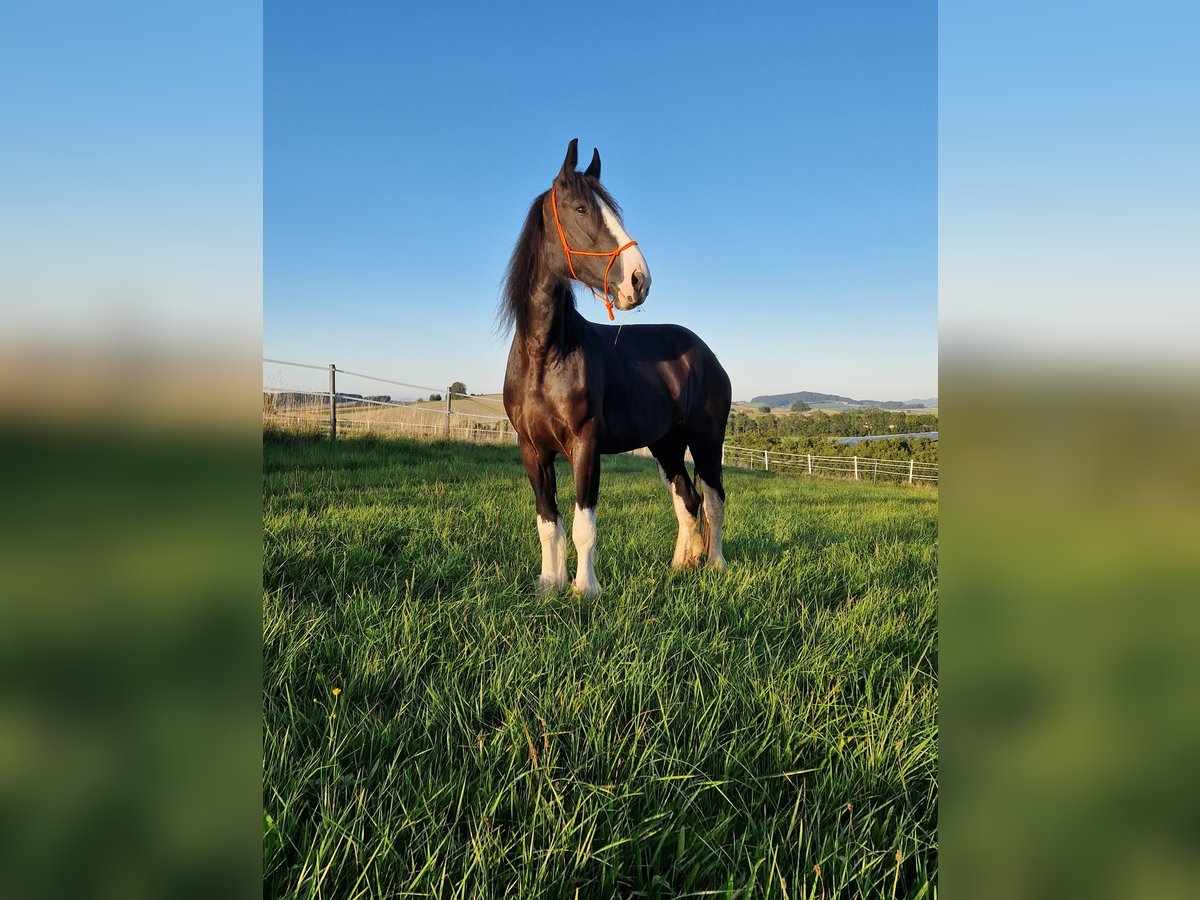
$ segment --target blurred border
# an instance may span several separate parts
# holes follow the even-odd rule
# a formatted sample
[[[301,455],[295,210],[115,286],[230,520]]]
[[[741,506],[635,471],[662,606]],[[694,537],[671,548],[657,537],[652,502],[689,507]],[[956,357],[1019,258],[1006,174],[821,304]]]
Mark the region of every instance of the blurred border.
[[[0,229],[0,286],[6,324],[0,328],[0,455],[4,474],[0,553],[5,615],[0,642],[0,895],[12,897],[258,897],[261,892],[261,332],[262,38],[259,6],[221,1],[209,4],[47,3],[8,9],[0,42],[0,106],[5,124],[0,160],[6,173]]]
[[[1195,8],[1182,4],[942,4],[940,16],[940,207],[939,286],[942,438],[941,539],[941,887],[950,897],[1200,897],[1196,759],[1200,759],[1200,689],[1196,645],[1200,575],[1200,369],[1196,349],[1200,335],[1200,198],[1195,161],[1200,157]]]

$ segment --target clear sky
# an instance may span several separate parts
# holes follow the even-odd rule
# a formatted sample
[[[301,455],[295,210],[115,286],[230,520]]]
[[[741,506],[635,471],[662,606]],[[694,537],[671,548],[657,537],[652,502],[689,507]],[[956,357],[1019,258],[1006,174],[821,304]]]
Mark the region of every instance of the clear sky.
[[[618,315],[618,322],[680,322],[704,337],[728,369],[739,400],[761,393],[812,390],[879,399],[924,398],[937,394],[937,15],[935,3],[818,2],[738,5],[701,3],[604,5],[267,2],[264,19],[264,355],[345,368],[438,387],[459,379],[472,391],[499,390],[510,338],[493,332],[493,317],[505,264],[531,199],[550,185],[570,138],[579,137],[584,161],[596,145],[603,156],[603,180],[624,208],[627,230],[640,242],[655,282],[643,311]],[[321,376],[264,367],[268,384],[307,387]],[[579,309],[596,322],[605,318],[600,303],[579,289]]]

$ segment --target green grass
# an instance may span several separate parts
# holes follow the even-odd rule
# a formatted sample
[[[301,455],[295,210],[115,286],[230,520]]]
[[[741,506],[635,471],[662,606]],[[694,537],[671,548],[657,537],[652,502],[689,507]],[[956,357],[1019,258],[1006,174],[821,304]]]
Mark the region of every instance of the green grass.
[[[270,434],[264,441],[264,843],[266,896],[361,897],[936,896],[936,599],[937,493],[927,490],[727,471],[726,572],[672,572],[675,516],[652,460],[605,458],[598,513],[600,599],[533,594],[540,559],[532,495],[514,448],[368,439],[328,442]],[[559,508],[573,509],[570,469],[559,466]]]

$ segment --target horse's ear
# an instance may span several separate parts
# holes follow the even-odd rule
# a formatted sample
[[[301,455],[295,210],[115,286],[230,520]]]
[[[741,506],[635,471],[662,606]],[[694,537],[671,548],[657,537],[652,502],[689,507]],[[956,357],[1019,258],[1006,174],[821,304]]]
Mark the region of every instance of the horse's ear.
[[[584,175],[594,176],[599,181],[601,169],[601,161],[598,149],[594,148],[592,159]]]
[[[566,179],[567,176],[575,173],[578,157],[578,139],[576,138],[571,140],[568,146],[566,156],[559,174],[559,179]]]

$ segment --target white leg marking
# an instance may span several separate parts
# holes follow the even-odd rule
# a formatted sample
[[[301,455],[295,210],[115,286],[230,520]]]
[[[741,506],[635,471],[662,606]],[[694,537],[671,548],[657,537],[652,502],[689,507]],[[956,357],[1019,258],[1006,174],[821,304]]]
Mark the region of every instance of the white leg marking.
[[[576,506],[573,527],[573,539],[577,553],[577,572],[573,588],[578,592],[590,596],[596,596],[601,590],[594,571],[594,562],[597,534],[594,508],[586,509]]]
[[[614,283],[610,280],[610,288],[631,299],[635,296],[632,281],[633,271],[640,270],[643,274],[648,289],[650,281],[650,271],[639,245],[634,245],[619,255],[613,267],[614,272],[620,267],[620,279]],[[596,195],[595,199],[601,212],[604,224],[617,243],[612,249],[623,246],[631,240],[615,213],[600,197]]]
[[[721,570],[726,568],[722,545],[722,533],[724,514],[724,502],[715,489],[701,482],[703,497],[703,508],[707,533],[707,543],[708,567]]]
[[[542,553],[542,567],[538,585],[543,592],[562,588],[567,581],[565,536],[561,520],[548,520],[538,516],[537,523]]]
[[[679,526],[676,544],[671,566],[678,568],[685,568],[693,566],[698,563],[703,551],[703,545],[698,519],[688,511],[684,500],[672,482],[670,490]]]

